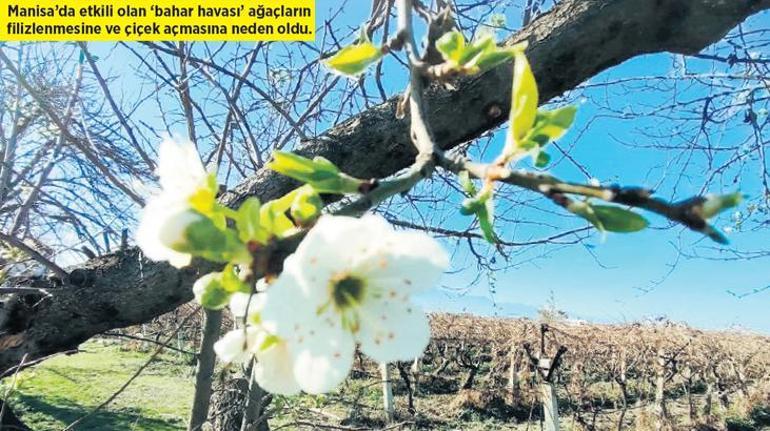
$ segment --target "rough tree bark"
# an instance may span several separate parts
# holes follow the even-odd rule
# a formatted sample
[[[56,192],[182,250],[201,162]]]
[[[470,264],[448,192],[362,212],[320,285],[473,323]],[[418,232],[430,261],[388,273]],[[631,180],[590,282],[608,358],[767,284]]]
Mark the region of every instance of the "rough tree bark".
[[[600,72],[637,55],[656,52],[694,53],[719,40],[730,30],[749,16],[770,7],[769,0],[562,0],[552,11],[539,17],[508,39],[508,44],[528,39],[530,46],[527,52],[541,90],[542,103],[550,100]],[[148,262],[135,248],[90,260],[77,268],[67,280],[42,278],[13,280],[15,285],[53,288],[53,296],[43,300],[7,295],[0,296],[0,375],[14,368],[25,353],[34,360],[55,353],[74,349],[85,340],[107,330],[145,322],[192,299],[191,284],[202,270],[197,266],[179,271],[165,264]],[[384,177],[408,166],[413,160],[414,153],[408,133],[408,121],[395,119],[396,98],[345,121],[317,137],[301,143],[299,152],[306,155],[322,155],[353,175],[361,177]],[[440,147],[448,149],[475,138],[507,120],[510,100],[512,65],[508,64],[474,77],[458,81],[452,90],[432,88],[426,96],[430,109],[428,117]],[[224,196],[225,203],[236,205],[249,196],[257,196],[264,200],[275,198],[290,190],[293,182],[263,169]]]

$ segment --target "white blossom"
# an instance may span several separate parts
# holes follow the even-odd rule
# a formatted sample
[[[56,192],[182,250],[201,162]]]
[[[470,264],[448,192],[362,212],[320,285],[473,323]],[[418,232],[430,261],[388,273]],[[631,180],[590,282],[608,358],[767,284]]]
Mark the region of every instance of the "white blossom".
[[[360,219],[340,216],[322,216],[294,253],[285,260],[283,272],[267,291],[261,315],[263,328],[284,340],[293,359],[294,376],[303,390],[310,393],[324,393],[337,386],[347,375],[351,367],[355,345],[359,343],[363,352],[380,362],[412,359],[422,353],[430,338],[428,317],[411,302],[411,294],[430,288],[436,283],[449,262],[447,255],[437,242],[424,233],[395,231],[385,220],[377,216],[366,216]]]
[[[229,301],[229,308],[234,317],[238,320],[243,320],[248,315],[247,323],[258,325],[261,319],[260,314],[264,306],[265,298],[264,292],[267,288],[267,284],[264,279],[259,279],[256,284],[256,289],[255,293],[247,293],[237,292],[232,294]]]
[[[193,198],[203,193],[202,201],[213,200],[213,194],[209,191],[208,176],[193,143],[186,140],[167,138],[160,145],[157,171],[161,188],[160,193],[150,198],[142,213],[137,233],[137,242],[147,257],[153,260],[165,260],[177,267],[188,266],[192,255],[174,250],[171,246],[184,239],[183,235],[187,226],[197,220],[193,208]]]
[[[256,352],[257,361],[254,365],[253,376],[263,389],[275,394],[288,395],[298,394],[301,388],[294,375],[294,366],[287,342],[276,339],[267,347]]]
[[[230,310],[237,322],[241,322],[248,314],[247,325],[247,330],[239,329],[230,332],[215,344],[215,351],[222,361],[229,363],[244,363],[256,356],[257,361],[254,363],[253,376],[259,382],[262,388],[274,394],[291,395],[298,393],[300,388],[294,376],[293,359],[289,352],[287,343],[264,330],[259,324],[265,296],[264,290],[268,287],[263,278],[256,283],[256,293],[235,293],[230,297],[229,306]]]
[[[264,340],[266,334],[258,328],[249,326],[248,327],[235,329],[227,333],[219,340],[214,345],[214,350],[218,357],[226,363],[245,363],[253,357]]]

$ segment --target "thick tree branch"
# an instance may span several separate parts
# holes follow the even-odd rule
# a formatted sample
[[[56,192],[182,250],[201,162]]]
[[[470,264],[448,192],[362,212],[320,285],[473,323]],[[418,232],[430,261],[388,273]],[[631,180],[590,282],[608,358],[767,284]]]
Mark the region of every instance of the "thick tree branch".
[[[598,73],[637,55],[666,51],[692,54],[717,41],[732,28],[752,14],[770,7],[770,0],[563,0],[554,10],[540,17],[507,41],[508,45],[523,40],[529,40],[528,55],[539,83],[543,102],[559,95]],[[209,268],[198,266],[178,271],[166,264],[149,262],[134,248],[94,259],[71,271],[69,284],[59,289],[54,297],[38,301],[27,301],[20,295],[0,297],[0,372],[15,367],[26,353],[31,360],[56,352],[70,349],[100,332],[146,321],[192,299],[191,285],[196,276]],[[387,177],[413,164],[416,152],[410,140],[409,121],[396,119],[395,113],[398,100],[394,98],[347,120],[318,137],[303,141],[298,148],[300,154],[325,156],[351,175],[367,178]],[[512,65],[505,65],[481,75],[457,81],[453,90],[433,87],[425,95],[428,108],[426,115],[437,143],[444,151],[475,138],[501,124],[507,117],[510,100]],[[251,195],[267,200],[283,195],[297,184],[268,170],[261,170],[224,197],[225,203],[235,206]],[[48,279],[18,280],[30,287],[51,287],[62,282]]]

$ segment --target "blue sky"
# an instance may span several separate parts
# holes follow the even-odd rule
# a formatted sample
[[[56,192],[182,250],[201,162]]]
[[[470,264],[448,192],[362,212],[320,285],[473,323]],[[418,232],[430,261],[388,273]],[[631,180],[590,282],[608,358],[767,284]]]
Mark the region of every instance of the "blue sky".
[[[496,275],[494,294],[484,281],[462,295],[432,292],[426,295],[427,308],[461,310],[465,302],[469,311],[490,312],[489,301],[494,301],[504,308],[501,314],[524,313],[539,308],[554,297],[559,308],[578,318],[607,322],[619,322],[658,317],[666,317],[704,328],[742,327],[770,333],[770,290],[741,298],[728,292],[747,292],[770,284],[768,259],[742,260],[698,259],[685,257],[696,252],[714,257],[720,255],[710,249],[715,246],[695,233],[677,227],[670,229],[653,229],[630,235],[594,235],[585,244],[562,248],[546,257]],[[656,149],[631,149],[617,142],[630,140],[645,143],[638,129],[657,129],[663,133],[678,126],[676,122],[650,118],[626,120],[599,117],[589,124],[591,118],[604,113],[589,101],[608,97],[605,88],[597,88],[571,97],[582,106],[573,131],[560,142],[561,148],[573,148],[569,154],[579,161],[592,176],[606,182],[652,187],[665,197],[679,199],[700,193],[707,168],[704,160],[696,160],[688,170],[689,176],[681,180],[676,179],[678,172],[662,168],[671,162],[672,153]],[[629,77],[670,75],[678,59],[669,53],[638,57],[593,78],[590,82],[603,82]],[[670,104],[669,95],[640,90],[612,94],[612,104],[617,107],[656,106]],[[717,181],[708,188],[710,192],[725,193],[740,190],[755,198],[759,192],[758,169],[746,169],[737,182]],[[769,243],[770,235],[761,231],[733,232],[728,250],[747,251],[763,249]],[[554,157],[555,163],[549,171],[565,179],[584,180],[586,175],[569,163]],[[727,146],[743,140],[750,129],[746,127],[725,129],[714,141]],[[677,92],[678,100],[690,100],[704,96],[702,89],[686,89],[684,84]],[[687,59],[688,70],[704,72],[713,67],[713,63]],[[450,287],[462,285],[469,275],[462,274],[445,280]],[[647,215],[654,228],[663,228],[666,222],[655,215]],[[715,223],[722,227],[732,225],[731,210]],[[748,21],[745,27],[750,28],[769,16],[764,14]]]
[[[662,229],[667,222],[650,214],[653,229],[633,235],[593,235],[585,243],[567,247],[551,247],[547,255],[494,274],[495,284],[493,295],[486,276],[469,290],[463,288],[474,276],[473,269],[447,276],[444,281],[446,289],[429,292],[422,298],[429,309],[491,313],[491,301],[507,305],[503,314],[531,314],[553,297],[559,307],[575,317],[606,322],[619,322],[663,316],[704,328],[720,328],[739,326],[770,333],[770,318],[767,314],[770,302],[770,290],[743,298],[729,294],[728,290],[743,292],[770,284],[767,258],[748,261],[729,261],[686,258],[679,253],[705,252],[713,256],[712,245],[695,233],[678,228]],[[602,181],[653,187],[664,197],[683,198],[699,193],[704,184],[702,174],[707,168],[700,159],[688,167],[688,176],[681,179],[667,165],[672,162],[672,153],[655,149],[629,148],[618,141],[645,142],[640,130],[665,132],[678,126],[652,118],[619,119],[605,117],[606,111],[599,109],[592,100],[610,100],[620,110],[666,104],[671,94],[628,90],[612,93],[601,87],[567,95],[567,99],[581,106],[573,131],[558,143],[594,177]],[[592,79],[593,83],[626,77],[649,76],[667,76],[676,72],[676,57],[666,54],[639,57],[614,68]],[[709,189],[713,192],[731,192],[739,188],[750,195],[759,192],[756,169],[747,171],[739,183],[716,181]],[[733,250],[757,250],[767,246],[770,235],[762,231],[731,234]],[[577,167],[552,152],[555,158],[550,172],[565,179],[579,181],[588,179]],[[354,0],[345,11],[345,21],[353,29],[368,16],[368,5]],[[385,84],[391,95],[399,91],[404,81],[400,67],[388,66],[385,73],[398,77],[386,79]],[[727,144],[744,140],[747,131],[738,128],[723,131],[715,140]],[[539,228],[524,226],[516,230],[516,239],[539,235]],[[676,96],[696,98],[703,95],[702,90],[687,89],[686,81]],[[688,70],[707,70],[712,64],[688,60]],[[466,226],[469,221],[457,215],[450,220],[450,225]],[[538,218],[563,217],[524,211],[524,215]],[[467,252],[457,255],[458,267],[468,262]],[[755,25],[770,13],[750,19],[748,26]],[[723,226],[731,224],[729,214],[717,223]],[[126,66],[108,60],[114,71]],[[508,20],[512,27],[517,22],[512,10]],[[319,6],[319,24],[326,12]],[[582,221],[573,220],[571,226],[582,226]],[[453,294],[452,289],[463,290],[463,295]],[[501,138],[499,132],[494,144],[499,145]]]

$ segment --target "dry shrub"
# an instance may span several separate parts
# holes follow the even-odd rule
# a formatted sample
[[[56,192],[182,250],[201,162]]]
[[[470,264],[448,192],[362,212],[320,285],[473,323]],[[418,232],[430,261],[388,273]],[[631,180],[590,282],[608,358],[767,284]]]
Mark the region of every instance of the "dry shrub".
[[[513,405],[506,401],[506,396],[496,391],[483,391],[469,389],[465,390],[460,390],[449,405],[450,411],[457,412],[457,416],[461,418],[467,418],[470,416],[475,416],[481,418],[492,418],[503,421],[509,421],[514,418],[517,421],[525,421],[529,419],[531,411],[530,407],[519,404]],[[537,417],[533,413],[532,418]]]

